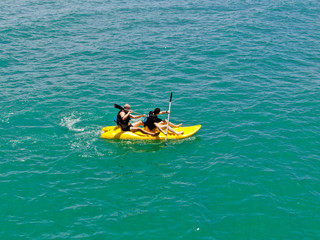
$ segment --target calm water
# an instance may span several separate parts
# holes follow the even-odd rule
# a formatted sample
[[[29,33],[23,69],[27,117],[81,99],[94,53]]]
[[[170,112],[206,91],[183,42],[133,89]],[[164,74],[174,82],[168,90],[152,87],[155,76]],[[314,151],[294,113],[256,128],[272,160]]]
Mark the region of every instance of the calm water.
[[[316,0],[236,1],[223,0],[174,1],[112,1],[13,0],[0,3],[0,205],[0,239],[231,239],[320,239],[320,121],[320,2]],[[117,111],[112,104],[130,103],[135,111],[146,113],[157,106],[166,111],[171,90],[173,91],[172,113],[170,117],[173,122],[188,125],[202,124],[202,129],[190,139],[170,141],[166,148],[162,142],[110,141],[100,138],[101,128],[112,124]]]

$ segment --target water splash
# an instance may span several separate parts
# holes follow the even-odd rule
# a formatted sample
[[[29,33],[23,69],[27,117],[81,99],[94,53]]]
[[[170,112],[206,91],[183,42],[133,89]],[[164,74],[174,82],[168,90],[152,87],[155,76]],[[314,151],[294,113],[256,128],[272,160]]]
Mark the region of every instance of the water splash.
[[[81,122],[81,117],[77,117],[75,112],[72,112],[70,116],[66,116],[61,119],[60,126],[67,127],[70,131],[79,132],[83,132],[84,130],[84,128],[76,128],[75,125],[80,122]]]

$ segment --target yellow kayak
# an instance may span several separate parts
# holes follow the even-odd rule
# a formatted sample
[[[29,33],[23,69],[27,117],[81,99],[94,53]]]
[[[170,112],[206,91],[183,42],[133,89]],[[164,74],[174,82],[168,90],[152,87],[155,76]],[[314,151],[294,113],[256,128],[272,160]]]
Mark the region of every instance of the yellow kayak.
[[[129,139],[150,140],[164,140],[166,136],[162,133],[161,133],[157,136],[153,136],[146,134],[141,133],[143,132],[138,132],[122,131],[120,127],[116,126],[109,126],[102,129],[103,133],[102,133],[101,137],[107,139]],[[168,139],[181,139],[185,138],[190,137],[200,130],[201,126],[202,125],[196,125],[194,126],[184,127],[174,128],[176,131],[181,132],[179,131],[184,131],[185,132],[181,135],[177,135],[169,131],[168,134]]]

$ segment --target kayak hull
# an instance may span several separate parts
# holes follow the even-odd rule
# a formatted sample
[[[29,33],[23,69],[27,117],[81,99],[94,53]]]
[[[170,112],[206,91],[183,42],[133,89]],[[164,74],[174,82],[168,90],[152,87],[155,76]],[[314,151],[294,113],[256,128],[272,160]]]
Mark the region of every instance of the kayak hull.
[[[102,133],[101,137],[105,139],[124,139],[128,140],[132,139],[139,140],[165,140],[166,136],[162,133],[161,133],[157,136],[153,136],[146,134],[144,134],[141,132],[122,131],[120,127],[116,126],[109,126],[102,129],[103,133]],[[169,131],[167,139],[181,139],[190,137],[200,130],[201,126],[202,125],[197,125],[193,126],[185,127],[174,128],[177,132],[183,131],[185,132],[181,135],[177,135]]]

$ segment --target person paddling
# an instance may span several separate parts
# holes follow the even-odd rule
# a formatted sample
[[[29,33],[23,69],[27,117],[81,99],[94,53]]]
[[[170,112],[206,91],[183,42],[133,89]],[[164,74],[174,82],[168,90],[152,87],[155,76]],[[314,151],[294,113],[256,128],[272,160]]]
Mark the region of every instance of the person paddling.
[[[120,110],[117,116],[117,122],[120,127],[121,127],[122,131],[128,131],[135,132],[139,131],[145,134],[148,134],[153,136],[157,136],[160,134],[158,133],[153,133],[145,130],[139,127],[141,125],[143,125],[143,122],[141,120],[135,123],[131,124],[130,122],[131,118],[136,119],[142,117],[146,117],[146,115],[145,114],[141,115],[134,115],[130,114],[134,111],[131,110],[131,106],[129,104],[125,104],[124,109]]]
[[[167,134],[162,130],[167,128],[167,120],[163,120],[159,118],[158,119],[158,115],[171,113],[168,111],[160,111],[160,108],[155,108],[155,110],[149,112],[149,115],[147,119],[144,124],[144,125],[148,127],[150,131],[154,130],[156,127],[160,131],[165,135]],[[169,123],[168,130],[178,135],[180,135],[184,133],[182,130],[182,132],[178,132],[176,131],[172,128],[171,127],[177,128],[181,126],[183,124],[176,125],[170,122]]]

